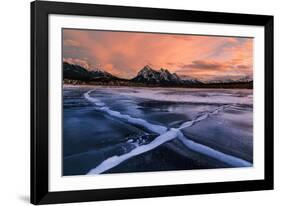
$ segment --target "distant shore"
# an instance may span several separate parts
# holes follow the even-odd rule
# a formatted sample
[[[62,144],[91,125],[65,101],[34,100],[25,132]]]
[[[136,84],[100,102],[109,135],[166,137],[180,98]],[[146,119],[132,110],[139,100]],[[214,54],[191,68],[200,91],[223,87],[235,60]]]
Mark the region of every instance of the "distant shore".
[[[121,81],[107,81],[109,82],[103,81],[105,82],[99,81],[91,81],[87,82],[87,81],[76,80],[64,79],[63,82],[64,85],[81,86],[110,86],[123,87],[121,86],[128,87],[149,87],[154,88],[159,87],[166,88],[164,87],[175,88],[199,88],[228,89],[253,89],[253,82],[241,82],[221,83],[204,83],[200,84],[182,85],[155,84],[139,83],[133,83],[130,81],[125,81],[127,80]]]

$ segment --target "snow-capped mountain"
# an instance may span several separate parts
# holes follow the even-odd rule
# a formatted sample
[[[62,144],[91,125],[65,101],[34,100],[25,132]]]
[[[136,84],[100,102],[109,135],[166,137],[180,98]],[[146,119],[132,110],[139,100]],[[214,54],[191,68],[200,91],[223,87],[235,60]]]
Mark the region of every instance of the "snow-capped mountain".
[[[78,80],[85,81],[104,81],[117,80],[118,78],[107,72],[98,69],[91,71],[88,70],[79,65],[76,65],[65,62],[63,62],[63,75],[64,79]]]
[[[180,75],[180,79],[185,82],[192,84],[202,84],[202,82],[195,78],[189,77],[191,76],[184,75]]]
[[[89,71],[93,79],[102,78],[113,79],[115,79],[118,78],[109,73],[105,71],[98,69],[90,71]]]
[[[253,80],[250,76],[246,76],[238,79],[233,79],[217,80],[212,80],[204,83],[216,84],[220,84],[231,83],[249,83],[253,81]]]
[[[65,62],[63,62],[63,78],[65,79],[69,79],[85,81],[89,81],[91,80],[91,76],[89,72],[86,69],[79,65],[76,65]]]
[[[236,81],[241,82],[252,82],[253,80],[253,78],[249,76],[244,76],[246,77],[243,77]]]
[[[227,79],[223,80],[211,80],[204,83],[217,84],[230,83],[237,82],[234,80],[230,79]]]
[[[199,83],[194,80],[188,80],[182,79],[175,73],[171,73],[166,69],[162,68],[159,70],[155,70],[150,67],[151,66],[146,65],[145,67],[138,72],[137,76],[132,79],[132,81],[137,82],[153,84],[178,85],[186,84],[190,84]]]
[[[212,88],[253,88],[253,81],[251,77],[247,76],[235,80],[231,79],[221,80],[214,80],[206,82],[201,82],[198,80],[186,75],[182,75],[180,76],[175,73],[171,73],[169,70],[162,68],[159,70],[155,70],[148,65],[142,68],[133,79],[124,79],[117,77],[113,75],[108,72],[98,69],[92,70],[88,70],[79,65],[72,64],[65,62],[63,64],[63,74],[64,82],[68,84],[92,84],[118,86],[145,86],[184,87]]]

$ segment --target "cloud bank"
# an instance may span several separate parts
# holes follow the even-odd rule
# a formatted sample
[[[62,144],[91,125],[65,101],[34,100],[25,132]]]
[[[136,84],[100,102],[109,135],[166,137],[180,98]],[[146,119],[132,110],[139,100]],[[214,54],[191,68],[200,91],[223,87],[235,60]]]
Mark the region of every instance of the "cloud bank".
[[[253,64],[253,38],[240,38],[212,36],[184,35],[132,32],[116,32],[108,31],[63,29],[63,57],[64,61],[81,65],[91,70],[97,68],[105,70],[117,76],[125,78],[133,78],[139,70],[147,64],[157,69],[162,68],[167,68],[172,72],[176,72],[180,75],[184,75],[203,80],[220,79],[234,77],[252,76]]]

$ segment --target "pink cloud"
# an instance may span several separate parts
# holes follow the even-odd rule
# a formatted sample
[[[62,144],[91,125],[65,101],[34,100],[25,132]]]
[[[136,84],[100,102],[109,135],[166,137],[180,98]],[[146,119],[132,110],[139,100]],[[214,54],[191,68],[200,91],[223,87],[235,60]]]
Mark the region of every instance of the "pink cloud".
[[[209,78],[227,72],[227,74],[238,73],[252,74],[252,69],[253,51],[252,53],[253,41],[251,38],[242,38],[209,36],[179,35],[127,32],[116,32],[88,30],[74,30],[68,29],[63,31],[64,46],[63,55],[65,59],[77,59],[74,61],[87,65],[91,68],[101,68],[118,76],[128,78],[135,76],[138,71],[146,64],[150,64],[157,69],[162,67],[167,68],[172,72],[176,71],[182,74],[195,77],[200,79]],[[205,70],[203,64],[199,72],[199,68],[194,68],[197,60],[197,63],[205,63]],[[210,68],[210,61],[217,65]],[[190,66],[189,70],[186,65]]]

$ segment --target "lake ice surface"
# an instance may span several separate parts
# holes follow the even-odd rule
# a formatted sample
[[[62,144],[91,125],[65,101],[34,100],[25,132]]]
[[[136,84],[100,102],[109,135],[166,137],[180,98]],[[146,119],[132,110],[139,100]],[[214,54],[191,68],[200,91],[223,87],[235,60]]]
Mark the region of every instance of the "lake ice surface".
[[[123,87],[71,87],[65,86],[63,90],[63,175],[76,175],[112,173],[183,170],[246,167],[252,166],[253,158],[253,99],[252,90],[244,89],[198,89],[176,88],[145,88]]]

